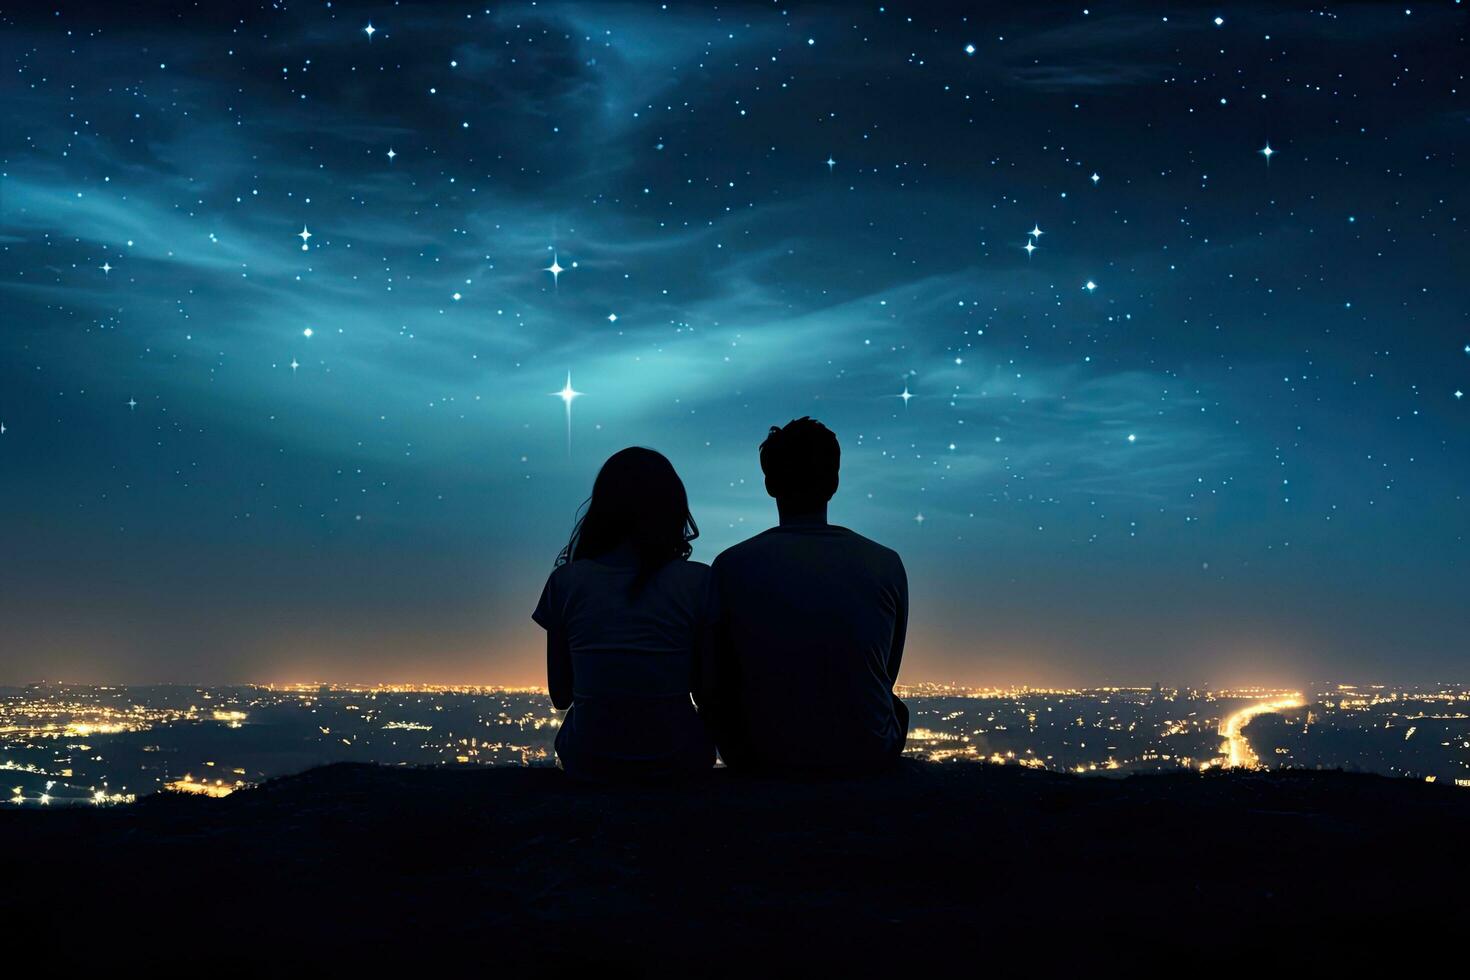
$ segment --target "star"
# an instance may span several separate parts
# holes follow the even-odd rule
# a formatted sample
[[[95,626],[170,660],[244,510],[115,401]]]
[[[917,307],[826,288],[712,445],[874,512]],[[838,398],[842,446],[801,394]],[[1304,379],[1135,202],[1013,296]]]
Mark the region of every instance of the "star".
[[[1089,280],[1084,284],[1084,288],[1091,293],[1097,288],[1095,281]]]
[[[390,162],[395,159],[397,155],[394,149],[390,148],[387,152],[386,155],[390,161]]]
[[[1028,259],[1032,253],[1037,249],[1033,239],[1028,238],[1027,242],[1023,247],[1028,254]]]
[[[364,30],[370,41],[372,36],[376,31],[370,21]]]
[[[830,174],[835,166],[836,161],[829,154],[829,158],[825,162],[829,169]]]
[[[293,374],[296,372],[300,365],[294,357],[289,366],[293,370]]]
[[[1095,185],[1100,181],[1100,177],[1098,173],[1094,172],[1090,177],[1091,182]]]
[[[965,46],[964,50],[967,55],[972,56],[975,54],[977,49],[973,43],[970,43]]]
[[[558,256],[554,253],[553,263],[544,269],[553,275],[554,285],[559,284],[559,276],[565,269],[559,265]]]
[[[926,519],[924,515],[921,512],[916,514],[915,519],[914,517],[915,522],[921,525]]]
[[[1258,152],[1265,157],[1267,163],[1269,164],[1271,156],[1276,152],[1272,148],[1268,141],[1265,146]]]
[[[584,394],[573,389],[570,376],[568,371],[565,384],[562,390],[550,394],[563,400],[565,408],[567,431],[567,446],[569,455],[571,450],[571,427],[572,401]]]
[[[0,435],[3,435],[8,430],[3,422],[0,422]]]
[[[303,334],[307,339],[313,336],[314,332],[311,327],[308,327],[303,330]]]
[[[136,400],[131,396],[127,403],[131,410],[135,409],[137,404]]]
[[[105,274],[109,274],[112,268],[109,263],[105,261],[103,265],[99,267]]]
[[[615,323],[619,318],[615,313],[611,313],[607,316],[607,320],[611,323]]]
[[[1127,440],[1130,444],[1136,442],[1137,438],[1136,434],[1131,433],[1127,435]]]
[[[1044,233],[1039,229],[1039,225],[1034,224],[1032,230],[1028,234],[1030,237],[1040,239],[1038,238]]]
[[[1218,27],[1223,26],[1224,21],[1223,17],[1217,16],[1213,19],[1213,23]]]
[[[1457,389],[1454,393],[1454,397],[1458,400],[1462,399],[1464,394],[1462,390]]]
[[[584,394],[573,389],[569,371],[563,389],[557,392],[550,393],[553,396],[560,397],[568,407],[574,399]]]
[[[307,242],[312,235],[309,231],[307,227],[303,224],[303,230],[295,236],[302,239],[301,249],[304,251],[308,251],[308,246]]]
[[[905,385],[903,392],[896,396],[902,399],[906,407],[908,403],[914,396]]]

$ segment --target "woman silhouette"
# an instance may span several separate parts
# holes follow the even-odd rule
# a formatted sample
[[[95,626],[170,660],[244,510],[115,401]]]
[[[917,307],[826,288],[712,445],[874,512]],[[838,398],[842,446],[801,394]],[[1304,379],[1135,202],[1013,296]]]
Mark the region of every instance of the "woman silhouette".
[[[591,779],[666,777],[708,770],[714,763],[714,747],[695,706],[702,693],[699,668],[706,626],[707,565],[688,560],[698,531],[689,511],[685,488],[669,461],[658,452],[634,446],[612,455],[598,472],[590,498],[546,584],[532,618],[547,631],[548,685],[554,707],[567,711],[555,742],[559,764],[568,774]]]

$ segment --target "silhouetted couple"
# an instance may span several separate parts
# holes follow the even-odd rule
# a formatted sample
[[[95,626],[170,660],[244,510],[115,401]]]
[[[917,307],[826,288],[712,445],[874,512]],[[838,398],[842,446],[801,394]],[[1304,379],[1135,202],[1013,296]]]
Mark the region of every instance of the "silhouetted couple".
[[[710,566],[689,559],[697,532],[682,481],[663,454],[634,446],[612,455],[598,472],[591,497],[542,593],[532,618],[547,630],[548,684],[554,706],[567,711],[555,743],[560,765],[570,774],[592,779],[677,776],[710,769],[717,751],[729,768],[748,771],[800,769],[859,770],[889,764],[902,752],[908,728],[908,710],[893,693],[904,644],[908,610],[906,573],[897,553],[827,520],[827,503],[838,488],[840,449],[835,435],[818,421],[803,417],[771,431],[759,449],[766,490],[776,500],[780,524],[724,551]]]

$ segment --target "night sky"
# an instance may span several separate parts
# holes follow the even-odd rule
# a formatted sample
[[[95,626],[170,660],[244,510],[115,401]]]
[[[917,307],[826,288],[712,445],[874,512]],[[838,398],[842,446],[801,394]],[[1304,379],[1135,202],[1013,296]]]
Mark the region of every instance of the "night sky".
[[[698,560],[774,523],[755,452],[768,426],[810,413],[839,434],[844,472],[830,517],[899,550],[909,570],[914,610],[903,680],[1046,684],[1426,680],[1467,676],[1470,359],[1465,12],[1461,5],[1221,6],[694,3],[24,5],[0,13],[0,59],[0,680],[541,682],[543,637],[528,615],[601,460],[630,443],[663,450],[685,478],[699,525]]]

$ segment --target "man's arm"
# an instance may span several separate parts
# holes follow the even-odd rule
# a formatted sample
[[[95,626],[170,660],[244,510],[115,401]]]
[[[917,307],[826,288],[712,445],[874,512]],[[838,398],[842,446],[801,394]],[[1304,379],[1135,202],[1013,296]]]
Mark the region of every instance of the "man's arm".
[[[728,570],[718,556],[712,564],[708,605],[708,629],[704,636],[703,649],[697,652],[700,657],[701,683],[704,700],[700,701],[701,714],[725,764],[729,766],[739,766],[744,757],[738,744],[735,665],[728,604],[724,587]]]
[[[896,682],[900,667],[905,644],[909,609],[908,583],[905,570],[901,560],[895,554],[896,573],[894,585],[896,590],[894,630],[887,662],[887,674],[890,682]]]
[[[716,693],[715,651],[716,633],[720,608],[713,573],[707,579],[701,610],[696,626],[691,667],[690,690],[696,705],[702,713],[709,714],[713,707],[713,700]]]

